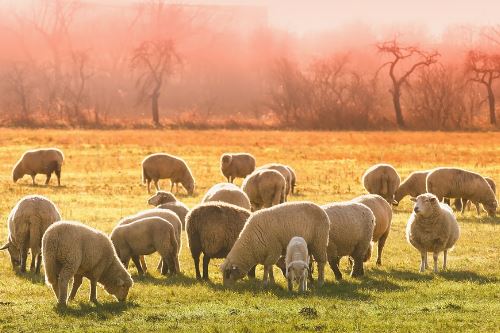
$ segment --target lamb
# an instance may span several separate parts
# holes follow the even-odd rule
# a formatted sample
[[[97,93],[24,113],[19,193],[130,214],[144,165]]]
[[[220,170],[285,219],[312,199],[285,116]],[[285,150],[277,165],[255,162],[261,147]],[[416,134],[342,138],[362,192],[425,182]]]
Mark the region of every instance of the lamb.
[[[208,266],[211,258],[225,258],[233,246],[247,220],[250,215],[249,211],[238,206],[222,202],[207,202],[199,205],[191,210],[186,219],[186,230],[190,249],[194,262],[197,279],[201,279],[199,264],[200,254],[203,253],[203,279],[209,280],[208,271]],[[255,270],[249,276],[255,276]]]
[[[268,286],[269,282],[274,283],[274,277],[270,274],[272,267],[286,251],[286,247],[294,236],[301,236],[306,242],[309,250],[317,263],[318,269],[318,285],[322,286],[324,282],[324,269],[327,259],[327,247],[330,224],[327,214],[316,204],[308,202],[292,202],[281,205],[270,208],[261,210],[252,214],[246,223],[238,238],[220,268],[223,275],[223,284],[228,286],[244,276],[251,268],[260,263],[264,265],[264,285]]]
[[[465,198],[460,198],[462,199],[455,199],[454,202],[455,209],[464,213],[466,206],[469,211],[470,207],[471,201]],[[483,178],[487,181],[491,188],[494,194],[496,194],[496,184],[493,179],[492,179],[488,177]],[[476,206],[477,213],[479,216],[480,212],[480,206],[478,202],[474,202],[475,207]]]
[[[421,259],[420,272],[423,272],[428,267],[427,260],[427,252],[433,252],[434,266],[434,272],[438,273],[438,256],[440,252],[444,252],[443,269],[446,270],[447,260],[447,253],[454,245],[458,239],[460,234],[459,226],[451,209],[448,205],[439,202],[437,197],[430,193],[420,194],[417,198],[411,198],[415,203],[414,210],[409,219],[406,228],[406,237],[409,243],[419,250],[421,255]]]
[[[10,255],[12,265],[14,270],[19,266],[21,272],[25,272],[28,251],[30,248],[32,257],[30,271],[40,274],[42,237],[44,233],[50,225],[62,219],[59,211],[53,202],[44,196],[36,195],[30,195],[21,199],[12,210],[7,220],[9,232],[8,242],[0,248],[2,250],[7,249]]]
[[[394,199],[395,201],[395,205],[399,204],[399,203],[405,196],[409,195],[412,197],[416,197],[419,195],[427,192],[426,187],[426,178],[430,170],[426,170],[422,171],[417,171],[413,172],[402,182],[397,190],[396,190]]]
[[[139,257],[157,252],[161,255],[163,264],[161,268],[161,274],[166,275],[169,269],[174,274],[180,272],[178,256],[178,243],[174,227],[170,222],[157,216],[140,219],[128,224],[119,225],[114,228],[110,236],[118,256],[123,264],[127,267],[131,258],[134,263],[140,276],[144,274]]]
[[[222,174],[226,177],[228,182],[232,184],[235,178],[244,178],[255,170],[256,163],[255,159],[251,154],[245,153],[226,153],[221,156],[221,170]]]
[[[293,281],[297,281],[299,285],[299,291],[303,292],[307,290],[307,282],[309,271],[309,256],[306,241],[301,237],[293,237],[290,241],[287,247],[285,260],[286,266],[286,276],[288,283],[288,287],[289,291],[293,291]]]
[[[45,277],[47,285],[51,285],[60,306],[66,306],[67,300],[68,283],[74,276],[73,285],[69,298],[73,300],[81,284],[84,276],[90,280],[90,301],[97,304],[96,284],[100,283],[108,293],[113,295],[121,302],[125,301],[129,290],[133,284],[133,280],[118,258],[114,247],[110,239],[102,232],[77,222],[62,221],[52,224],[45,233],[42,239],[43,262],[45,267]]]
[[[187,191],[189,195],[193,195],[195,186],[195,181],[191,172],[185,161],[180,158],[164,153],[158,153],[156,154],[151,154],[144,159],[142,163],[142,169],[143,183],[147,183],[148,193],[150,193],[150,184],[153,180],[156,190],[160,190],[158,183],[159,179],[170,179],[171,183],[171,187],[170,192],[172,192],[174,184],[176,185],[176,189],[178,193],[178,185],[180,182]]]
[[[486,180],[479,174],[459,168],[436,168],[429,173],[426,179],[426,183],[427,191],[435,195],[440,202],[444,198],[464,198],[473,202],[481,203],[490,216],[494,217],[496,213],[496,209],[498,204],[495,194]]]
[[[286,164],[286,168],[289,170],[291,177],[290,186],[291,184],[291,193],[294,194],[294,192],[296,185],[296,174],[294,169],[287,165]]]
[[[365,188],[369,193],[374,194],[378,194],[382,196],[390,204],[395,203],[394,194],[398,188],[400,184],[400,178],[396,170],[391,165],[387,164],[378,164],[373,166],[366,170],[362,177],[362,182]]]
[[[61,168],[64,160],[64,156],[61,150],[54,148],[45,148],[43,149],[38,149],[26,151],[15,165],[12,172],[13,182],[15,183],[26,174],[31,176],[33,185],[36,185],[35,178],[37,174],[45,174],[47,178],[44,185],[48,185],[50,181],[52,173],[55,173],[58,181],[58,186],[61,186],[60,180],[61,174]]]
[[[373,213],[375,217],[375,227],[373,233],[372,242],[378,242],[378,252],[376,264],[378,265],[382,265],[382,252],[390,230],[392,218],[392,211],[391,207],[384,198],[378,195],[374,194],[366,194],[368,195],[363,195],[356,198],[350,201],[363,204],[367,206]]]
[[[258,168],[257,170],[263,170],[265,169],[278,171],[284,178],[285,180],[285,196],[284,200],[287,201],[287,197],[290,192],[291,192],[292,174],[289,168],[289,167],[286,166],[282,164],[274,163],[269,163]]]
[[[203,198],[202,202],[216,201],[220,201],[232,204],[243,208],[249,210],[251,209],[250,201],[247,195],[240,188],[235,185],[231,183],[220,183],[211,187],[207,192]]]
[[[327,250],[329,263],[337,280],[342,280],[342,275],[339,269],[339,262],[342,256],[350,256],[354,262],[351,273],[351,277],[358,277],[364,275],[364,271],[363,262],[368,261],[371,255],[371,242],[375,225],[375,217],[372,211],[364,204],[352,202],[342,202],[338,203],[333,203],[321,206],[326,212],[330,220],[329,241]]]
[[[242,187],[243,191],[247,194],[251,204],[252,211],[256,211],[262,208],[267,208],[285,202],[285,198],[286,182],[284,177],[278,171],[272,170],[265,169],[254,171],[251,175],[247,176],[243,182]]]

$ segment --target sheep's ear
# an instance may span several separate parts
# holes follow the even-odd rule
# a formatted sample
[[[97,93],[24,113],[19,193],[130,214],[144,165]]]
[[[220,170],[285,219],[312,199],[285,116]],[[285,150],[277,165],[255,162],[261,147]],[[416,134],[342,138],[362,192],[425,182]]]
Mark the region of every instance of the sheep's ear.
[[[0,250],[4,250],[9,248],[10,244],[10,242],[7,242],[7,243],[3,245],[0,249]]]
[[[437,198],[436,197],[432,197],[429,199],[431,203],[432,201],[433,203],[437,201]]]
[[[124,283],[123,279],[119,278],[117,280],[117,285],[119,286],[123,286],[125,282]]]
[[[412,197],[409,199],[413,202],[416,202],[418,200],[414,197]]]

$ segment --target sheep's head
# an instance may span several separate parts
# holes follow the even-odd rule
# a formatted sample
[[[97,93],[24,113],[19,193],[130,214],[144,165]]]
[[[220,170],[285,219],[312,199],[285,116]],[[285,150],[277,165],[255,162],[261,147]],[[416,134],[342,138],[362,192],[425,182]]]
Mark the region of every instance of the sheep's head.
[[[396,191],[394,195],[393,205],[398,206],[399,202],[402,200],[405,195],[402,190],[400,186]]]
[[[173,193],[165,191],[157,191],[155,195],[154,195],[148,199],[148,204],[154,206],[158,206],[167,203],[175,202],[178,200],[177,199]]]
[[[123,302],[126,300],[129,290],[132,286],[133,282],[132,278],[128,275],[127,276],[117,277],[113,282],[113,283],[105,285],[104,287],[106,291],[110,294],[114,296],[119,300],[117,301]]]
[[[220,267],[223,277],[223,285],[227,287],[233,285],[235,281],[244,277],[246,273],[241,270],[237,265],[233,264],[226,260]]]
[[[188,195],[192,196],[194,193],[195,188],[195,184],[194,179],[190,179],[184,182],[182,182],[183,187],[187,190],[188,194]]]
[[[439,208],[439,203],[436,196],[430,193],[425,193],[420,195],[416,198],[411,198],[412,201],[415,202],[414,208],[413,210],[415,214],[420,216],[427,217],[432,215],[436,208]]]
[[[484,208],[487,212],[490,217],[495,217],[496,215],[497,205],[498,205],[496,200],[492,200],[494,201],[487,203],[483,203],[483,206]]]
[[[289,280],[298,282],[302,278],[307,278],[307,277],[309,273],[309,267],[307,263],[303,261],[292,261],[287,267],[286,276]]]
[[[228,167],[229,167],[232,161],[232,156],[228,154],[223,154],[221,157],[221,169],[224,170]]]
[[[14,184],[15,183],[21,178],[24,176],[24,171],[23,173],[22,168],[20,162],[18,162],[13,169],[12,174]]]
[[[15,268],[19,267],[21,262],[20,253],[19,249],[11,242],[9,240],[9,242],[3,245],[0,249],[1,250],[8,250],[11,260],[12,267],[15,269]]]

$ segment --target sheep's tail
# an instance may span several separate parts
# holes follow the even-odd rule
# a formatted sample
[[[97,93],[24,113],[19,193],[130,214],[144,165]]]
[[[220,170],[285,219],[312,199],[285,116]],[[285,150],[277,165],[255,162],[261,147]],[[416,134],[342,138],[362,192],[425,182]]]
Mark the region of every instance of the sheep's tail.
[[[175,236],[175,232],[173,229],[172,232],[170,234],[170,241],[171,245],[173,248],[172,256],[175,268],[175,273],[180,273],[180,266],[178,256],[178,250],[180,250],[180,243],[179,245],[180,240],[180,238],[178,242]]]
[[[369,245],[369,246],[365,254],[364,260],[362,261],[366,262],[371,258],[372,250],[373,243],[371,241]]]
[[[275,186],[274,196],[273,197],[272,204],[273,206],[284,202],[285,198],[285,190],[284,188],[279,186]]]
[[[388,187],[389,179],[388,175],[383,174],[381,178],[381,185],[380,192],[383,196],[384,195],[388,193]]]

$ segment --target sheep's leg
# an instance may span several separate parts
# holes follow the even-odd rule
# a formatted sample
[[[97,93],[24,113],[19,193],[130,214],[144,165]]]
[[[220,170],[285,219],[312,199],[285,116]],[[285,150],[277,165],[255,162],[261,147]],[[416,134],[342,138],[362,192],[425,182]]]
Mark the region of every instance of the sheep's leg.
[[[264,271],[263,282],[265,287],[267,287],[270,283],[272,272],[272,265],[264,265]],[[274,283],[274,276],[272,276],[272,283]]]
[[[42,258],[42,254],[40,252],[37,257],[36,267],[35,268],[35,272],[36,274],[40,274]]]
[[[359,277],[364,275],[363,260],[363,258],[359,256],[357,256],[353,258],[354,262],[353,268],[351,272],[351,276],[354,277]]]
[[[303,276],[300,277],[299,292],[303,292],[306,290],[305,283],[306,285],[306,280],[308,280]]]
[[[171,187],[170,192],[173,193],[174,182],[171,180]]]
[[[90,296],[89,300],[95,304],[98,304],[96,287],[97,285],[97,280],[95,279],[91,279],[90,282],[91,283],[90,290]]]
[[[255,274],[256,266],[253,266],[249,271],[247,274],[249,278],[255,279]]]
[[[139,256],[137,255],[135,255],[131,257],[138,271],[138,273],[140,276],[144,275],[144,271],[142,269]]]
[[[36,174],[32,174],[30,175],[32,179],[32,185],[35,186],[36,185],[35,178]]]
[[[165,275],[170,271],[171,276],[172,275],[177,273],[177,269],[175,268],[179,265],[176,265],[174,256],[173,255],[164,258],[163,261],[166,262],[169,268],[169,271],[168,269],[164,269]]]
[[[160,259],[157,265],[157,271],[160,272],[161,272],[162,267],[164,264],[162,259],[160,257]]]
[[[196,253],[198,254],[193,254],[194,265],[195,267],[196,277],[197,279],[201,279],[201,277],[199,265],[200,253]]]
[[[444,198],[444,203],[448,205],[450,205],[450,198]]]
[[[151,192],[151,187],[150,189],[151,181],[152,180],[148,179],[145,181],[147,182],[147,186],[148,194],[152,193]]]
[[[178,255],[177,253],[173,255],[173,266],[175,271],[172,273],[178,274],[176,273],[180,273],[180,267]]]
[[[376,265],[381,266],[382,264],[382,252],[385,245],[385,243],[388,237],[389,232],[389,228],[387,231],[387,232],[382,235],[378,241],[377,247],[378,245],[378,251]]]
[[[30,272],[33,273],[35,272],[36,266],[37,257],[38,253],[34,253],[36,252],[32,250],[31,253],[31,257]]]
[[[57,179],[58,185],[60,188],[61,184],[60,180],[61,176],[61,169],[60,167],[56,169],[55,172]]]
[[[206,254],[204,254],[203,259],[203,279],[208,281],[209,279],[208,269],[210,260],[210,257]]]
[[[438,253],[436,252],[433,253],[434,267],[434,273],[437,273],[438,271]]]
[[[28,252],[28,248],[27,248],[23,245],[21,246],[20,247],[21,260],[20,265],[20,272],[24,273],[25,271],[26,273],[26,268]]]
[[[179,185],[178,184],[180,183],[175,183],[176,187],[176,194],[179,193]]]
[[[293,282],[291,278],[287,278],[288,289],[289,291],[293,291]]]
[[[159,181],[158,179],[155,179],[153,180],[155,188],[158,192],[160,189],[159,185]]]
[[[70,301],[74,299],[78,290],[82,283],[83,277],[84,276],[79,275],[75,275],[74,278],[72,289],[70,293],[69,299]]]
[[[478,202],[476,202],[474,203],[476,207],[477,214],[479,217],[481,210],[480,203]]]
[[[69,282],[73,276],[73,272],[68,268],[63,268],[60,272],[58,278],[58,304],[61,306],[66,306],[67,301],[67,297],[68,287]]]
[[[142,255],[139,257],[141,266],[144,273],[146,273],[148,268],[147,269],[147,264],[145,260],[145,256],[143,255]]]
[[[342,274],[339,269],[339,265],[340,259],[339,257],[334,257],[336,258],[329,259],[329,264],[335,276],[336,280],[341,280],[342,278]],[[318,284],[320,280],[320,272],[321,272],[320,268],[320,264],[318,261]],[[323,271],[323,280],[324,278],[324,269]]]
[[[425,251],[421,251],[421,259],[420,272],[424,272],[426,268],[426,263],[427,253]]]
[[[446,270],[447,266],[447,250],[444,250],[443,266],[443,270]]]
[[[45,185],[48,185],[50,181],[52,172],[46,174],[47,178],[46,177]]]

